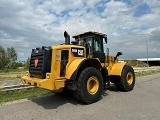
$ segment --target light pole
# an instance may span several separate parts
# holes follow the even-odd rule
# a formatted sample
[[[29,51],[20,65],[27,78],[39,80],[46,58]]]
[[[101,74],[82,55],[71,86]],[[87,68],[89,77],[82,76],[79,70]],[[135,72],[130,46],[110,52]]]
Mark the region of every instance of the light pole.
[[[146,52],[147,64],[147,69],[149,65],[148,62],[148,45],[147,38],[148,34],[142,34],[138,37],[145,37],[146,39]]]

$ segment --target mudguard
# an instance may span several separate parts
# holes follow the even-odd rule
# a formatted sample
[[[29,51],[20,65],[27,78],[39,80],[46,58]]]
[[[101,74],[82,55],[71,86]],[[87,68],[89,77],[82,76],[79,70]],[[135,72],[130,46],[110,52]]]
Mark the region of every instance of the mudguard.
[[[121,76],[122,72],[123,69],[126,64],[126,62],[121,62],[123,63],[117,63],[112,66],[110,73],[110,75],[114,75]]]
[[[66,71],[66,77],[65,75],[66,79],[69,79],[74,80],[76,77],[79,69],[84,62],[88,62],[92,65],[91,66],[98,68],[101,68],[102,67],[99,61],[96,59],[88,58],[90,59],[86,58],[81,58],[83,59],[75,59],[69,66]]]
[[[85,58],[81,59],[76,59],[71,63],[66,71],[66,78],[69,79],[70,79],[70,78],[72,75],[76,70],[77,68],[78,70],[78,67],[80,64]]]

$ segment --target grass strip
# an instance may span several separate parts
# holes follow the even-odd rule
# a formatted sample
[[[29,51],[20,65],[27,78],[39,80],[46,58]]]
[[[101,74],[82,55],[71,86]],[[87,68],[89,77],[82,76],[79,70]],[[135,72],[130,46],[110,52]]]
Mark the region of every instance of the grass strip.
[[[3,80],[12,80],[19,79],[23,76],[27,74],[24,73],[11,73],[5,74],[7,73],[3,74],[5,73],[0,73],[0,81]]]
[[[136,78],[139,77],[150,75],[160,73],[160,69],[156,70],[144,71],[137,73],[136,74]]]
[[[5,92],[0,92],[0,104],[7,102],[21,99],[28,98],[28,99],[31,98],[40,96],[50,93],[48,90],[46,90],[39,88],[33,88],[29,89],[26,89],[13,91]]]

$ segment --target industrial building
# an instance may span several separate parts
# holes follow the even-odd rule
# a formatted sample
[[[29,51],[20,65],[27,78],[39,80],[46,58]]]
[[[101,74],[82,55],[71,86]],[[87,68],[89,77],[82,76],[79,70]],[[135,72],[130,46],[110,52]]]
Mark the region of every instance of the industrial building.
[[[136,60],[141,61],[147,63],[148,61],[148,65],[151,66],[160,66],[160,58],[147,58],[149,59],[145,58],[141,58],[143,59],[138,59]]]

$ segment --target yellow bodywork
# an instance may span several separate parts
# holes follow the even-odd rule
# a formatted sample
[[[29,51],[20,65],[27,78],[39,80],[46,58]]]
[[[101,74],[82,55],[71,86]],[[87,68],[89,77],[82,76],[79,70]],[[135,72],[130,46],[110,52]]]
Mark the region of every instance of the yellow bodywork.
[[[76,57],[72,56],[71,51],[71,47],[81,48],[85,48],[81,46],[69,45],[58,45],[56,46],[52,46],[52,56],[51,69],[51,73],[46,73],[46,78],[44,79],[38,78],[34,78],[30,77],[30,73],[28,71],[27,75],[22,77],[21,80],[23,83],[32,85],[38,87],[50,90],[56,92],[58,92],[62,90],[65,86],[65,81],[70,78],[73,73],[76,70],[77,66],[86,58],[85,53],[83,57]],[[69,50],[69,59],[68,63],[66,67],[66,75],[60,77],[60,65],[61,59],[60,61],[61,55],[61,50]]]
[[[52,46],[52,58],[51,67],[51,71],[50,73],[46,73],[46,75],[45,79],[37,78],[30,77],[30,73],[28,72],[26,76],[23,76],[21,80],[22,80],[23,83],[32,85],[38,87],[50,90],[54,92],[57,92],[62,91],[65,86],[65,81],[70,79],[71,77],[77,69],[82,62],[87,59],[85,54],[86,52],[84,47],[83,46],[67,45],[59,45],[55,46]],[[106,68],[108,71],[108,76],[112,75],[116,75],[121,76],[121,73],[123,68],[126,64],[125,62],[121,63],[118,62],[118,60],[114,61],[114,57],[110,56],[107,56],[106,59],[105,63],[100,63],[100,62],[97,58],[96,60],[101,64],[101,68]],[[69,52],[68,63],[67,63],[65,71],[66,71],[64,76],[60,76],[60,74],[61,52],[63,50],[68,50]],[[71,49],[72,47],[81,48],[81,49],[84,48],[84,55],[81,57],[76,57],[71,54]],[[91,93],[93,92],[93,94],[96,89],[94,91],[89,87],[88,88],[88,89]],[[92,86],[92,85],[88,83],[88,86],[90,86]]]
[[[107,60],[106,64],[107,62],[107,68],[109,77],[111,75],[116,75],[121,76],[122,70],[123,68],[126,64],[126,62],[119,62],[118,58],[114,63],[114,57],[112,56],[107,56],[107,57],[106,61]]]
[[[82,59],[76,59],[71,62],[67,67],[66,74],[66,79],[70,79],[70,78],[79,65],[85,58],[80,58]]]

